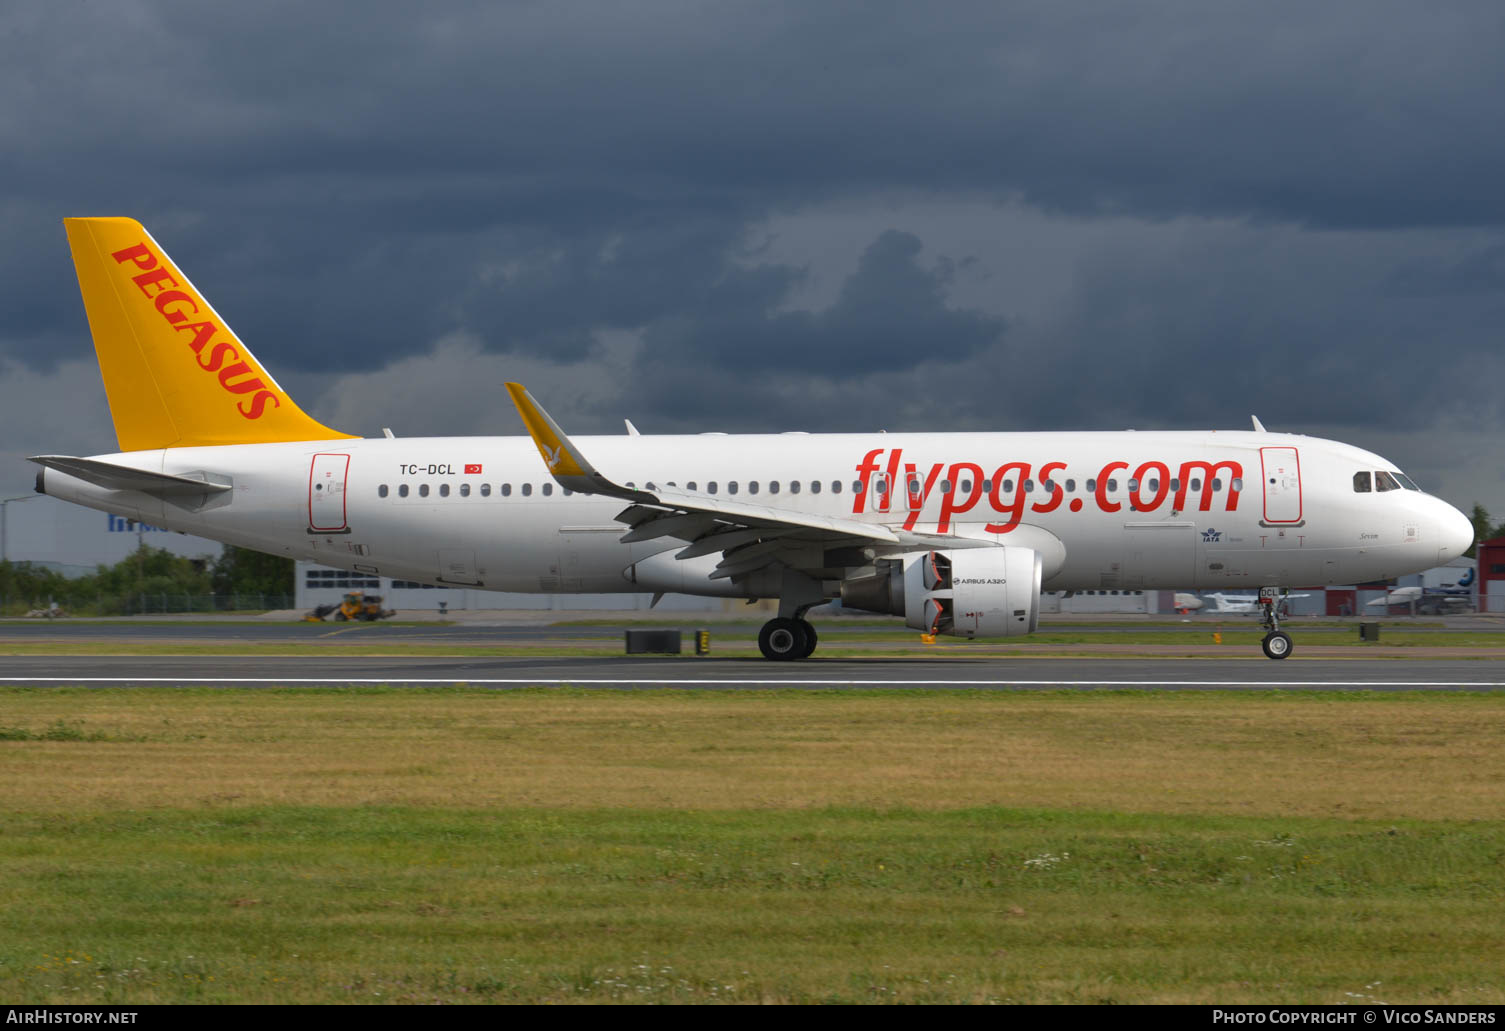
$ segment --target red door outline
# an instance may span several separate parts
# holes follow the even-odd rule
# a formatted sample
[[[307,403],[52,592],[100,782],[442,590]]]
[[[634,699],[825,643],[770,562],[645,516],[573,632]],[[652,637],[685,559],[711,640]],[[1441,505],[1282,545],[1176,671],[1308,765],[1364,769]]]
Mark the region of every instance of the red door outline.
[[[314,532],[340,532],[347,530],[347,513],[346,494],[350,455],[320,453],[312,457],[309,478],[309,529]],[[315,515],[315,496],[327,497],[333,492],[334,483],[338,483],[339,504],[337,525],[320,525],[317,519],[322,517],[327,522],[333,522],[334,514],[331,504],[326,500],[319,504],[319,517]]]
[[[1271,524],[1294,524],[1303,521],[1304,503],[1300,469],[1299,450],[1293,447],[1269,447],[1260,449],[1261,459],[1264,522]],[[1278,495],[1283,508],[1286,501],[1283,491],[1272,491],[1271,480],[1273,476],[1278,479],[1286,471],[1285,466],[1289,461],[1294,467],[1296,498],[1296,515],[1292,518],[1276,518],[1269,512],[1272,495]]]

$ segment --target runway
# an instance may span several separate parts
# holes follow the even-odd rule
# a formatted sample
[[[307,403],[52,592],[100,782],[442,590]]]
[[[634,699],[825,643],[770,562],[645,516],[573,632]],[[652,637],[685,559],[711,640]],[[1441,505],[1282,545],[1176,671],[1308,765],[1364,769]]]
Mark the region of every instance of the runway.
[[[778,664],[745,655],[715,655],[715,642],[755,637],[757,624],[715,624],[711,657],[602,655],[622,648],[621,625],[308,623],[209,618],[198,620],[0,622],[0,649],[41,646],[53,654],[0,655],[0,685],[189,686],[251,687],[389,685],[427,688],[460,685],[501,689],[574,686],[625,689],[868,689],[1085,690],[1365,690],[1492,691],[1505,689],[1505,652],[1488,649],[1462,655],[1442,649],[1393,649],[1388,657],[1329,644],[1354,628],[1304,627],[1295,656],[1280,663],[1264,659],[1254,647],[1208,655],[1206,646],[1143,648],[1113,644],[1115,633],[1132,641],[1134,625],[1095,625],[1092,644],[1041,655],[966,653],[964,645],[940,655],[893,654],[897,641],[873,641],[874,626],[833,622],[820,628],[824,641],[840,644],[846,654]],[[107,655],[112,643],[126,650],[191,651],[198,654]],[[515,652],[508,655],[449,655],[442,652],[490,647]],[[871,654],[848,658],[852,649],[871,650]],[[303,655],[274,654],[280,649],[302,651]],[[409,648],[430,654],[403,655]]]
[[[580,686],[628,689],[681,688],[685,689],[848,688],[1041,690],[1051,689],[1277,690],[1505,690],[1505,674],[1498,663],[1475,660],[1310,660],[1117,658],[837,659],[778,664],[759,659],[544,656],[533,657],[249,656],[45,656],[0,657],[0,685],[213,686],[236,687],[382,685],[424,687],[464,685],[499,688]]]
[[[376,639],[392,643],[450,645],[495,645],[516,642],[600,642],[618,644],[622,641],[623,624],[473,623],[450,624],[268,622],[224,619],[180,620],[0,620],[0,643],[92,642],[115,641],[229,642],[278,644],[361,643]],[[1258,625],[1249,619],[1221,622],[1158,623],[1148,626],[1118,623],[1054,623],[1041,627],[1041,634],[1063,633],[1086,634],[1108,640],[1138,629],[1202,640],[1215,631],[1254,631]],[[849,635],[893,631],[896,640],[914,634],[895,625],[831,622],[817,625],[823,640],[838,640]],[[1356,626],[1300,626],[1299,640],[1318,645],[1355,635]],[[707,622],[715,639],[757,639],[758,622]],[[1444,633],[1451,628],[1436,622],[1394,627],[1407,633]],[[698,623],[688,618],[675,625],[688,634]]]

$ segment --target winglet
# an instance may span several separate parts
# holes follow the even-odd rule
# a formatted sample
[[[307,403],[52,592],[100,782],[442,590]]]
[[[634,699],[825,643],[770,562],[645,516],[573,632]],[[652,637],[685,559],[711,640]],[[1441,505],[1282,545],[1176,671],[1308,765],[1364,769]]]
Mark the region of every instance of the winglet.
[[[558,425],[520,383],[505,383],[506,387],[546,465],[555,480],[567,489],[583,493],[602,494],[635,501],[654,500],[653,495],[614,483],[598,473]]]

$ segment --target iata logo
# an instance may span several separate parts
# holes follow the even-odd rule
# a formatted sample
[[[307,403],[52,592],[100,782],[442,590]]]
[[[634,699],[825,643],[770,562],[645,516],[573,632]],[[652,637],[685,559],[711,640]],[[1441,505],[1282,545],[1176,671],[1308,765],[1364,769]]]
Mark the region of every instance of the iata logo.
[[[264,415],[269,402],[272,408],[280,407],[280,400],[245,360],[226,362],[242,358],[234,345],[226,341],[211,342],[216,333],[228,333],[206,317],[196,321],[191,320],[201,315],[197,300],[190,294],[176,287],[180,285],[166,268],[160,267],[158,258],[145,243],[139,243],[111,254],[118,264],[132,262],[142,273],[130,277],[142,294],[153,302],[156,309],[176,332],[187,332],[193,334],[187,345],[196,355],[196,364],[206,372],[216,373],[220,386],[231,395],[252,395],[248,401],[237,402],[236,409],[244,418],[255,420]],[[208,346],[208,356],[203,355]]]
[[[1221,541],[1222,533],[1214,528],[1209,528],[1201,532],[1204,543],[1217,543]]]

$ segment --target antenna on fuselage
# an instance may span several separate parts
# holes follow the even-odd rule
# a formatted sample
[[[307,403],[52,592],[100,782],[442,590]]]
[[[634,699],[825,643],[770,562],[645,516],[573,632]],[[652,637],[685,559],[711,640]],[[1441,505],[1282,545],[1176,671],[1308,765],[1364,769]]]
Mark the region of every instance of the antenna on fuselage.
[[[1268,432],[1257,416],[1251,415],[1252,424],[1255,432],[1264,433]]]

